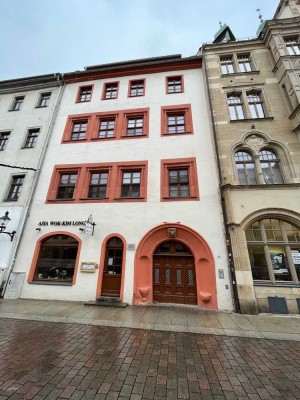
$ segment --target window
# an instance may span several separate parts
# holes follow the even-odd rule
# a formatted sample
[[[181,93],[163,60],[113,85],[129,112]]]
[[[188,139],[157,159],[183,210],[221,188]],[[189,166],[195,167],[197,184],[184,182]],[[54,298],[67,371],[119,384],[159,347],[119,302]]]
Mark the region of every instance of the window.
[[[227,55],[229,56],[224,56],[220,57],[220,61],[222,74],[227,74],[234,73],[234,66],[233,59],[232,55]]]
[[[236,93],[238,94],[231,93],[233,94],[227,94],[227,101],[229,109],[230,115],[230,119],[233,120],[237,120],[244,119],[243,102],[242,104],[241,94]]]
[[[7,144],[9,138],[10,132],[6,131],[8,132],[0,132],[0,151],[4,150]]]
[[[100,119],[99,126],[98,138],[104,139],[105,138],[112,138],[114,137],[115,127],[115,119],[111,119],[109,118],[107,119]]]
[[[300,55],[300,41],[298,36],[293,36],[295,37],[290,37],[284,38],[285,45],[288,53],[290,55]]]
[[[246,236],[253,280],[263,280],[272,281],[273,283],[285,281],[293,281],[299,284],[300,276],[300,229],[297,227],[285,221],[276,219],[269,218],[260,220],[253,223],[246,229]]]
[[[122,182],[121,197],[127,198],[131,198],[140,197],[140,190],[141,176],[141,172],[139,171],[125,171],[127,172],[122,172]]]
[[[247,93],[247,99],[250,110],[250,111],[252,118],[264,118],[265,116],[264,110],[263,107],[263,103],[261,98],[261,94],[260,92],[256,92],[252,91]]]
[[[248,54],[240,54],[242,55],[237,55],[238,67],[239,72],[248,72],[252,71],[250,60],[250,55]]]
[[[92,95],[93,85],[88,85],[90,86],[85,86],[79,87],[77,97],[76,102],[87,102],[91,101]]]
[[[238,73],[244,73],[255,72],[257,73],[258,71],[253,70],[253,64],[250,53],[245,53],[239,54],[233,53],[235,54],[229,54],[220,56],[220,61],[221,71],[223,75]]]
[[[50,92],[48,93],[43,93],[41,94],[37,108],[41,108],[48,107],[50,100],[51,94]]]
[[[108,177],[109,173],[107,172],[91,172],[88,197],[91,198],[98,199],[102,199],[106,197],[107,186],[108,182]]]
[[[45,238],[41,243],[38,255],[38,260],[34,269],[32,282],[49,282],[58,284],[61,283],[73,283],[73,280],[75,272],[75,268],[78,260],[77,259],[79,244],[77,240],[70,236],[64,235],[55,235]]]
[[[129,96],[131,97],[144,96],[145,84],[145,80],[137,80],[133,81],[130,81],[129,86]]]
[[[115,82],[111,83],[105,83],[104,86],[103,91],[102,100],[109,99],[116,99],[118,96],[118,88],[119,82]]]
[[[11,108],[10,111],[18,111],[20,110],[24,100],[25,96],[19,96],[15,98]]]
[[[190,159],[166,160],[162,160],[161,163],[162,172],[161,187],[161,201],[187,200],[199,200],[198,184],[196,168],[196,158],[188,158]]]
[[[28,132],[28,134],[23,148],[34,148],[40,131],[40,129],[29,129]]]
[[[279,164],[280,162],[279,158],[271,151],[267,149],[260,151],[259,156],[260,164],[264,179],[266,184],[281,184],[283,183],[283,179],[280,168]]]
[[[179,93],[183,92],[183,77],[181,76],[173,76],[171,77],[167,77],[167,92],[168,94],[175,93]]]
[[[101,163],[69,165],[68,166],[62,165],[55,166],[52,176],[47,197],[47,203],[53,203],[71,201],[76,203],[83,202],[97,202],[136,201],[145,201],[146,197],[147,167],[147,161],[137,161],[139,162],[107,163]]]
[[[83,120],[81,121],[74,121],[73,124],[73,128],[71,134],[71,140],[81,140],[86,139],[86,132],[87,128],[88,120]]]
[[[257,181],[255,165],[254,161],[251,155],[248,153],[244,151],[237,151],[235,154],[235,161],[238,174],[239,182],[242,185],[250,185],[259,183]]]
[[[128,117],[127,120],[127,127],[126,136],[138,136],[143,135],[143,128],[144,122],[143,117]]]
[[[168,106],[161,108],[162,116],[161,115],[162,121],[162,135],[181,134],[193,133],[192,120],[191,105],[187,104],[188,105]]]
[[[60,179],[58,187],[56,199],[72,199],[74,193],[75,187],[77,180],[77,173],[63,173],[60,175]]]
[[[9,201],[17,201],[19,198],[21,191],[22,186],[24,182],[25,176],[26,175],[21,175],[19,176],[13,176],[9,190],[9,192],[6,200]]]

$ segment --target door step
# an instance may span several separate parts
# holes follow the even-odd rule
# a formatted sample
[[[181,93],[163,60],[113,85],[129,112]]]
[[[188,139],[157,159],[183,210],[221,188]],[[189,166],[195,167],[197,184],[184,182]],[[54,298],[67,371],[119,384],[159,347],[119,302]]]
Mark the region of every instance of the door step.
[[[128,303],[122,303],[120,298],[116,297],[100,296],[102,297],[98,298],[94,301],[89,301],[83,304],[93,306],[119,307],[124,308],[128,306]]]

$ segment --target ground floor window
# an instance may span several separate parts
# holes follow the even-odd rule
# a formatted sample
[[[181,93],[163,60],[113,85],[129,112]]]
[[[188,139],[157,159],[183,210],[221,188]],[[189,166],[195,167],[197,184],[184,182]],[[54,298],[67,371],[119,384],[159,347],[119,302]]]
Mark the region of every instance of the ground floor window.
[[[270,281],[275,283],[284,281],[289,282],[299,283],[300,279],[300,229],[294,225],[282,220],[272,219],[262,219],[251,224],[246,231],[246,235],[253,279]]]
[[[53,236],[46,238],[41,245],[37,265],[35,271],[33,280],[37,281],[68,282],[72,283],[78,249],[78,242],[72,237],[65,235],[53,235]]]

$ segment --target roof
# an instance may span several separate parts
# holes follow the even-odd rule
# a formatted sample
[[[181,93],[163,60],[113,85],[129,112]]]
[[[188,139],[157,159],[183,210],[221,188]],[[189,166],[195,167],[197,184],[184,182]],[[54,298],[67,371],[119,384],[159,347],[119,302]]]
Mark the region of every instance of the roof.
[[[226,24],[223,24],[214,36],[214,40],[213,43],[219,43],[224,42],[235,41],[236,39],[229,26],[225,23]]]

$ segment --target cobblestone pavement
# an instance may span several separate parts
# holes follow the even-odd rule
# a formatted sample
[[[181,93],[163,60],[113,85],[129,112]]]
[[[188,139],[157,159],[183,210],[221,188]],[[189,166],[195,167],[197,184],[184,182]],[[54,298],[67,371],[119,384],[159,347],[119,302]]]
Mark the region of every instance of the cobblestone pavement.
[[[232,400],[237,399],[265,400],[272,399],[300,399],[300,343],[296,341],[288,341],[209,335],[193,333],[160,331],[113,327],[108,327],[0,318],[0,400],[37,399],[84,399],[131,400],[194,399]]]

